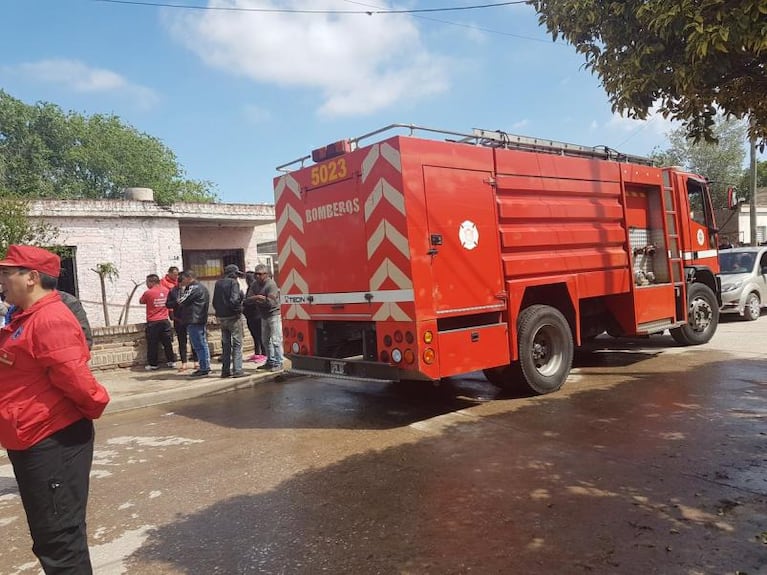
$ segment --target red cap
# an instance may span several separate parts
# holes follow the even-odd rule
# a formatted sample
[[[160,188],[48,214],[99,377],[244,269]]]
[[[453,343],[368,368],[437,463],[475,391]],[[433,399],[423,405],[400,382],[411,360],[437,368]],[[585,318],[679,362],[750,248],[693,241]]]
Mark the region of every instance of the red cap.
[[[9,245],[7,252],[6,257],[0,261],[0,266],[4,266],[21,267],[36,271],[58,278],[60,274],[60,259],[58,255],[41,248],[35,246],[19,245]]]

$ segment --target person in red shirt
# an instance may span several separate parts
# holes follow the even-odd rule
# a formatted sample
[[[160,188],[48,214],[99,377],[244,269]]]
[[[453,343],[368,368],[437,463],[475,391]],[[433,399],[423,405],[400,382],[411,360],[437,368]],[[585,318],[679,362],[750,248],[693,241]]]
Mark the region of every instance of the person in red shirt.
[[[175,367],[176,358],[172,343],[172,328],[169,319],[169,311],[166,305],[169,289],[163,286],[157,274],[149,274],[146,278],[146,285],[148,289],[143,293],[139,301],[146,306],[146,328],[147,364],[144,368],[149,371],[158,369],[158,347],[160,343],[163,347],[168,367]]]
[[[46,574],[61,573],[92,574],[85,522],[94,443],[93,420],[101,416],[109,400],[107,390],[96,381],[87,364],[90,355],[81,326],[55,290],[46,288],[61,273],[59,256],[38,247],[11,244],[4,259],[0,260],[0,284],[8,302],[19,308],[7,325],[0,329],[0,444],[6,449],[13,468],[33,543],[32,549]]]

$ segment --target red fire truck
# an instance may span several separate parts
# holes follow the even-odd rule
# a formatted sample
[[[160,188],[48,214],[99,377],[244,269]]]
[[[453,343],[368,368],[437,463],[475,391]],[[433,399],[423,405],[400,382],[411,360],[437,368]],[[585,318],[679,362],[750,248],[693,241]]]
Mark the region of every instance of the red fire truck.
[[[702,177],[609,150],[480,130],[465,134],[396,123],[354,139],[338,141],[282,166],[274,180],[285,352],[294,371],[365,380],[433,380],[480,370],[497,386],[522,386],[540,394],[559,390],[570,372],[575,347],[606,331],[613,336],[644,336],[668,331],[681,346],[706,343],[717,329],[721,301],[717,254],[717,231],[706,181]]]

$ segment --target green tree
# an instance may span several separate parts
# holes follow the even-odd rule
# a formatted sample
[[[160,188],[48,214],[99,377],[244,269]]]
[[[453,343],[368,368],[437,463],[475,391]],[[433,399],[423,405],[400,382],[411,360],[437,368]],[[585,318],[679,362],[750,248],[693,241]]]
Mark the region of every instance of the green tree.
[[[750,168],[746,168],[743,172],[741,180],[739,182],[738,188],[739,192],[739,196],[750,199],[751,177]],[[767,160],[757,161],[756,168],[757,166],[757,180],[756,185],[757,189],[762,188],[767,188]]]
[[[653,158],[663,165],[678,165],[709,179],[714,208],[727,208],[727,187],[736,185],[741,181],[746,150],[745,143],[747,129],[744,122],[717,117],[711,133],[718,143],[702,141],[696,142],[688,137],[687,131],[683,126],[667,133],[670,145],[669,149],[653,152]]]
[[[92,271],[93,271],[99,276],[103,311],[105,320],[105,324],[107,327],[111,325],[106,294],[106,281],[109,280],[110,282],[119,277],[119,271],[113,263],[109,262],[98,263]]]
[[[528,0],[539,14],[539,21],[556,38],[561,37],[571,43],[586,59],[585,67],[598,75],[612,103],[613,109],[634,118],[646,118],[649,109],[658,103],[662,115],[683,122],[693,140],[712,139],[716,115],[720,112],[741,119],[751,114],[755,120],[753,130],[763,146],[767,140],[767,0],[730,1],[726,0],[657,0],[650,2],[642,0],[609,1],[599,0]]]
[[[119,198],[122,188],[134,186],[153,188],[156,202],[167,205],[180,201],[211,202],[217,200],[211,182],[187,179],[173,152],[158,139],[123,123],[116,115],[97,115],[87,116],[74,112],[65,113],[58,106],[48,103],[28,105],[0,90],[0,194],[11,192],[23,197],[77,199]]]
[[[26,199],[8,195],[0,196],[0,258],[5,256],[9,245],[16,244],[28,244],[46,247],[53,245],[59,232],[55,227],[44,223],[31,221],[29,217],[29,203]]]

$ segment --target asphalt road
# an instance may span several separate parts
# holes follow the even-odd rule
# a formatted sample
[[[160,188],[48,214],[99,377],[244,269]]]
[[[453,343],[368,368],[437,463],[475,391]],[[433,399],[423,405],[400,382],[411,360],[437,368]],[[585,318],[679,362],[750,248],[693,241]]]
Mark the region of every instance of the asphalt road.
[[[98,422],[89,519],[91,550],[97,574],[472,573],[760,574],[767,568],[767,316],[753,323],[725,320],[712,343],[698,348],[676,348],[668,335],[632,341],[597,340],[589,351],[578,353],[572,377],[559,393],[542,397],[504,397],[479,374],[448,380],[438,387],[391,385],[304,378],[265,383],[213,397],[108,415]],[[8,459],[0,455],[0,574],[38,574]]]

